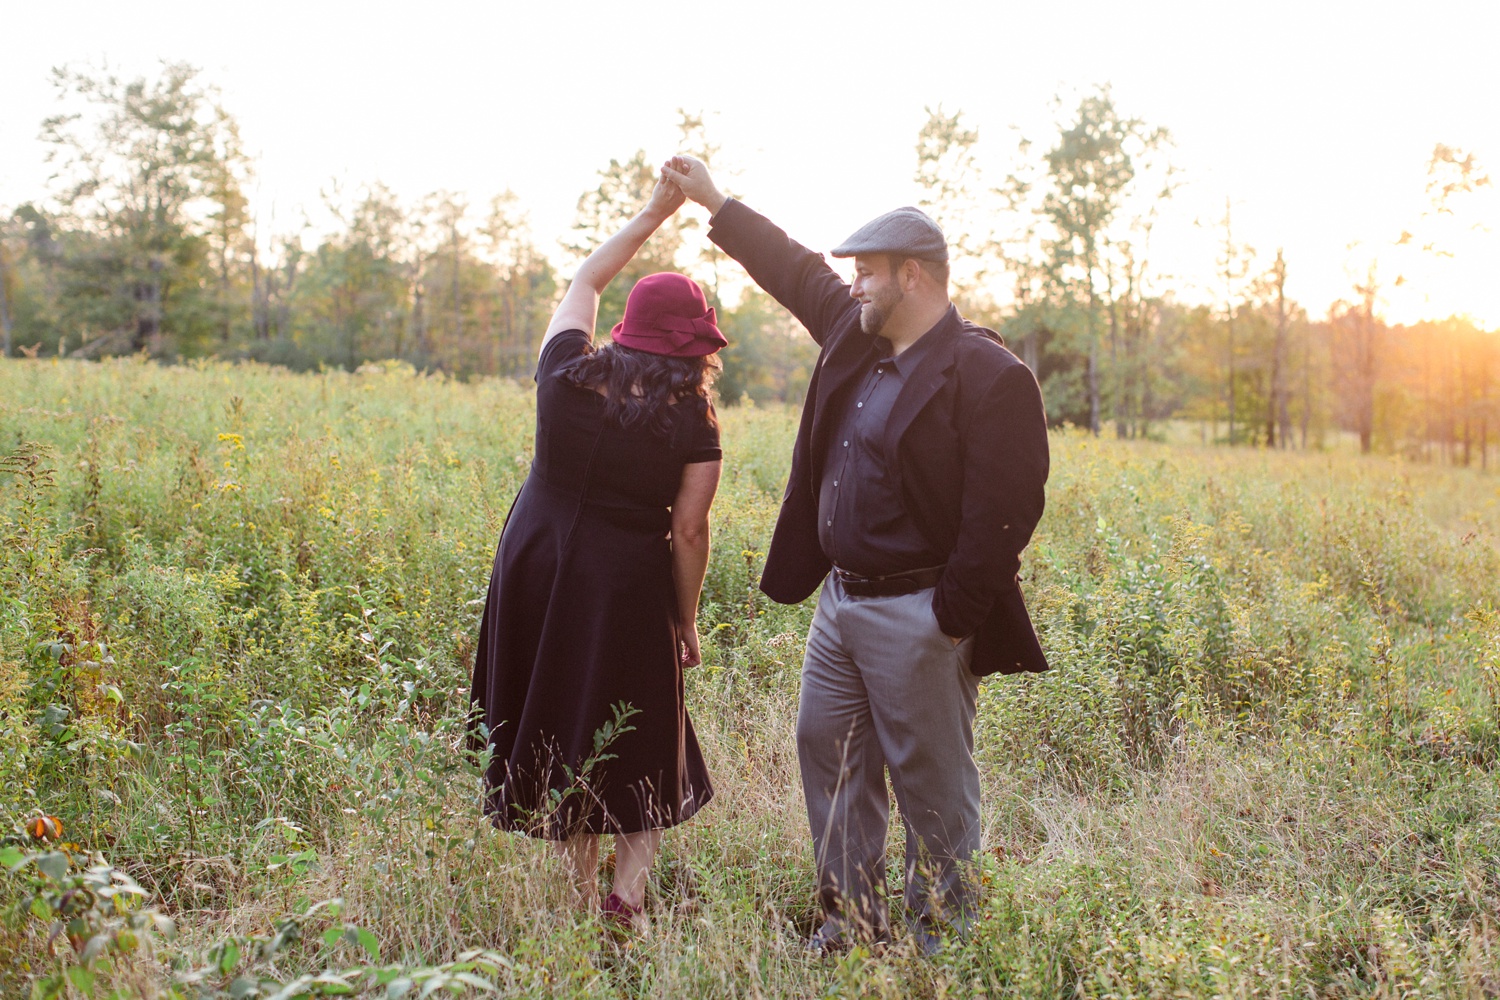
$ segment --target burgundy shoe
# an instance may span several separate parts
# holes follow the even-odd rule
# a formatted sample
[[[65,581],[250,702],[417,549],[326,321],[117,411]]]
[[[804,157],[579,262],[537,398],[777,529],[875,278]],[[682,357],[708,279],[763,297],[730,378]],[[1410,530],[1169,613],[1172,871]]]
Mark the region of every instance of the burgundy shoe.
[[[618,894],[611,892],[602,905],[600,913],[601,919],[605,926],[617,932],[632,932],[636,929],[635,918],[640,917],[643,911],[642,907],[634,906],[623,900]]]

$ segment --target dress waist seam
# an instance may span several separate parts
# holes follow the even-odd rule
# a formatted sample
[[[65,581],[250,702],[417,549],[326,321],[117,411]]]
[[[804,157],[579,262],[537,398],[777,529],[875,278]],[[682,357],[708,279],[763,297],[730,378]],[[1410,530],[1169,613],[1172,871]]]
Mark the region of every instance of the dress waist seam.
[[[670,513],[670,506],[644,505],[613,503],[586,495],[586,493],[553,483],[533,467],[530,474],[542,487],[560,494],[573,502],[578,502],[588,506],[625,511]]]

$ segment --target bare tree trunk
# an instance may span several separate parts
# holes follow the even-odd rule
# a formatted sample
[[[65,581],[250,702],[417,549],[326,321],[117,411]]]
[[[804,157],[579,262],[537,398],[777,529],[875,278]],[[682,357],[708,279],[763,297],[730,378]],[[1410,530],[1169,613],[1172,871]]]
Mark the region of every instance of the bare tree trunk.
[[[1366,455],[1371,452],[1373,444],[1374,404],[1374,387],[1376,367],[1376,338],[1377,334],[1373,312],[1375,294],[1373,274],[1364,294],[1365,306],[1359,322],[1357,359],[1359,380],[1358,385],[1359,394],[1357,420],[1361,452]]]
[[[1120,368],[1119,353],[1120,328],[1119,305],[1113,284],[1114,276],[1112,269],[1106,269],[1106,273],[1109,316],[1109,353],[1111,364],[1110,380],[1111,384],[1111,400],[1117,440],[1125,437],[1123,390]]]
[[[1481,471],[1487,471],[1488,441],[1488,421],[1491,410],[1490,399],[1490,391],[1492,371],[1491,359],[1488,355],[1493,353],[1492,348],[1486,351],[1482,364],[1479,367],[1481,382],[1480,413],[1480,459]]]
[[[1311,408],[1311,352],[1312,330],[1310,324],[1304,324],[1303,339],[1304,354],[1303,361],[1303,380],[1302,391],[1303,403],[1300,424],[1300,432],[1301,448],[1305,451],[1308,446],[1308,442]]]
[[[1137,336],[1140,347],[1136,373],[1137,436],[1142,439],[1148,438],[1151,416],[1151,360],[1153,352],[1153,329],[1156,322],[1155,310],[1153,306],[1143,303],[1140,308],[1137,321],[1138,332]]]
[[[258,341],[270,340],[270,317],[269,312],[272,283],[274,279],[274,271],[268,270],[263,273],[259,266],[258,250],[252,242],[250,260],[252,297],[251,301],[252,337]]]
[[[1424,460],[1431,461],[1431,451],[1434,434],[1433,413],[1431,394],[1431,350],[1432,338],[1430,334],[1424,334],[1422,346],[1423,368],[1423,406],[1424,424],[1422,453]]]
[[[1287,333],[1288,326],[1284,288],[1286,273],[1283,252],[1278,250],[1274,271],[1276,278],[1277,300],[1277,324],[1272,356],[1270,406],[1267,423],[1267,444],[1269,448],[1287,447],[1289,443],[1290,428],[1284,376]]]
[[[454,322],[454,333],[450,366],[454,371],[460,367],[459,360],[462,351],[463,325],[460,283],[460,251],[457,227],[457,219],[455,215],[451,228],[453,254],[452,267],[451,293]]]
[[[1463,401],[1462,411],[1463,415],[1462,464],[1465,468],[1470,467],[1472,460],[1472,436],[1473,394],[1468,365],[1462,365],[1460,370],[1464,373],[1461,377],[1460,384],[1460,397]]]
[[[219,258],[219,300],[220,318],[222,322],[221,337],[221,344],[227,345],[231,339],[232,329],[231,311],[229,304],[230,281],[229,272],[229,234],[227,221],[223,227]]]
[[[1088,360],[1087,379],[1090,403],[1090,431],[1097,438],[1100,433],[1099,353],[1097,339],[1091,338]]]
[[[416,365],[420,369],[425,369],[427,365],[428,352],[428,336],[424,304],[425,296],[419,275],[414,291],[413,320],[414,324]]]
[[[1231,447],[1236,443],[1236,376],[1234,322],[1234,306],[1232,285],[1233,265],[1233,255],[1230,200],[1226,196],[1225,235],[1225,264],[1227,359],[1228,389],[1228,442]]]
[[[148,260],[149,279],[135,285],[136,315],[131,347],[133,352],[144,350],[154,354],[160,351],[162,286],[163,282],[161,273],[165,264],[153,253]]]
[[[1145,352],[1145,339],[1142,333],[1144,308],[1136,281],[1137,276],[1132,259],[1128,265],[1123,335],[1125,357],[1119,379],[1121,387],[1121,419],[1117,421],[1117,436],[1135,438],[1139,432],[1139,418],[1141,413],[1140,384],[1142,356]]]
[[[12,324],[10,304],[10,290],[11,286],[10,273],[3,246],[0,246],[0,357],[7,358],[11,356],[13,347],[12,338]]]
[[[1088,283],[1088,306],[1089,352],[1087,368],[1087,383],[1090,407],[1090,432],[1097,438],[1101,430],[1100,373],[1099,371],[1099,341],[1097,317],[1097,297],[1094,289],[1093,260],[1091,252],[1086,262],[1086,274],[1085,279]]]
[[[1227,310],[1227,335],[1228,411],[1228,442],[1231,447],[1236,443],[1236,370],[1235,355],[1234,310],[1231,302]]]

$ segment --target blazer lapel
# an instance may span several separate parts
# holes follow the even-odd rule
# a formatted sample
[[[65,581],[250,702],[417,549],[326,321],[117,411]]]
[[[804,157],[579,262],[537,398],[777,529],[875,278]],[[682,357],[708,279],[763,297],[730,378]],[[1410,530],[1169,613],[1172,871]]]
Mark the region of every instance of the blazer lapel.
[[[956,309],[950,305],[949,313],[926,336],[939,337],[938,341],[905,382],[891,409],[883,436],[883,444],[887,463],[895,482],[899,483],[901,478],[899,442],[915,418],[939,390],[947,383],[949,373],[954,366],[956,341],[961,325]]]

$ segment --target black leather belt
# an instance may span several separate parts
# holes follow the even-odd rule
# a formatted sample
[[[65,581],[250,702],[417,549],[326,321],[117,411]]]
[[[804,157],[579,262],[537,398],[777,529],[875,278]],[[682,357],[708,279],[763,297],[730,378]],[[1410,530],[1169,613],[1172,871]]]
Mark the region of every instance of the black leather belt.
[[[935,586],[944,571],[944,566],[932,567],[875,577],[868,577],[852,574],[836,566],[832,568],[846,595],[856,597],[876,597],[904,595]]]

